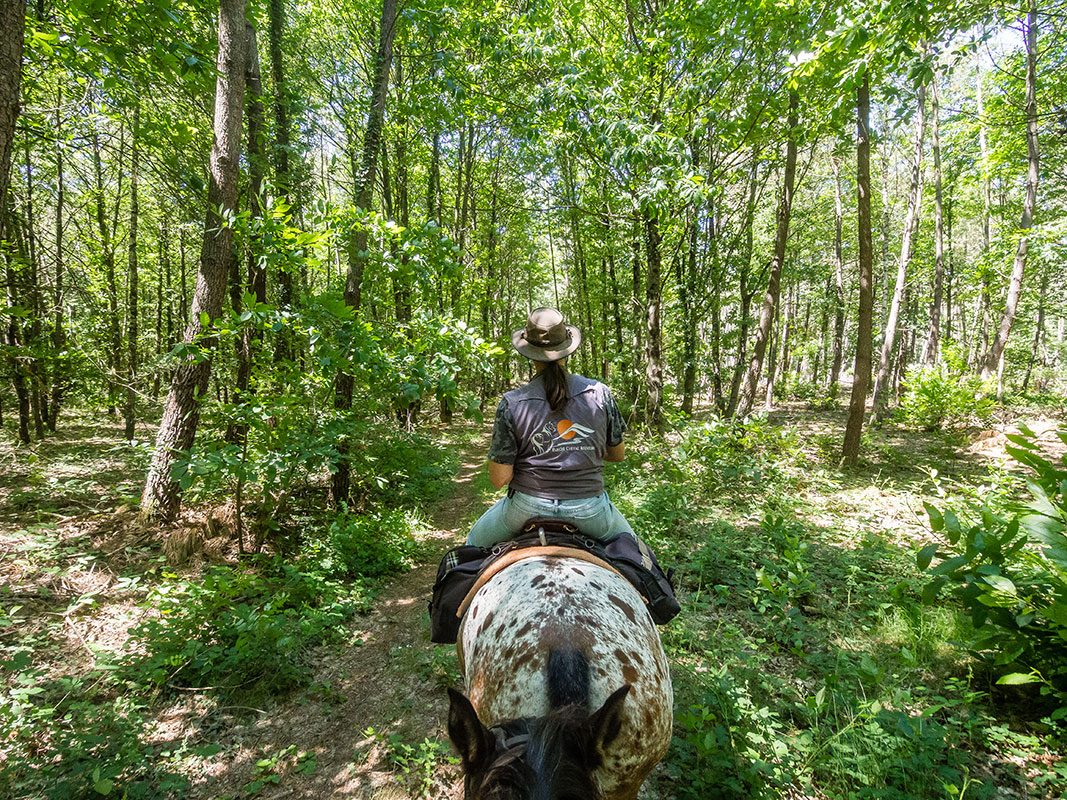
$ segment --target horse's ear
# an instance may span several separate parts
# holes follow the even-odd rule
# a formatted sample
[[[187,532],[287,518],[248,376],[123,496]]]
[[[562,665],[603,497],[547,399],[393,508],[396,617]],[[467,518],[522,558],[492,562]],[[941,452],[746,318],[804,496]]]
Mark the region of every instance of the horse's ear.
[[[450,702],[448,725],[449,737],[460,755],[466,770],[476,770],[487,765],[493,749],[493,736],[480,720],[469,699],[460,692],[448,687]]]
[[[615,740],[621,731],[622,725],[622,711],[624,702],[631,689],[631,684],[625,684],[608,697],[602,706],[590,718],[590,724],[593,743],[597,750],[601,750]]]

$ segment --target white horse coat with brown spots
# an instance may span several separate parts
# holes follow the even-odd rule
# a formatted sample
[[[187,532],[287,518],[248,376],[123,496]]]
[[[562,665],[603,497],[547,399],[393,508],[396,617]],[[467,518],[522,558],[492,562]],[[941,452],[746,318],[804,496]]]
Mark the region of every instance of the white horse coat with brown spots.
[[[482,722],[489,727],[509,719],[544,716],[549,710],[545,669],[550,651],[574,647],[588,659],[590,680],[590,711],[599,708],[611,693],[628,683],[632,688],[623,708],[622,732],[603,752],[603,763],[595,776],[605,800],[631,800],[654,765],[665,755],[671,738],[673,697],[669,666],[656,628],[638,592],[619,574],[581,560],[554,556],[538,556],[513,564],[494,576],[475,595],[463,620],[459,636],[459,657],[468,695]]]

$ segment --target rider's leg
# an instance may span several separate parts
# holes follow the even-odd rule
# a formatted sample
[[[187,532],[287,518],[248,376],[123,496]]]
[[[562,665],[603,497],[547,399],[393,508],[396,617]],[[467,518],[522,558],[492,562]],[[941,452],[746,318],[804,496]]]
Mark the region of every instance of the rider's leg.
[[[484,547],[490,547],[498,542],[507,540],[512,535],[506,521],[507,513],[507,508],[510,498],[505,496],[491,507],[476,521],[467,538],[466,544]]]

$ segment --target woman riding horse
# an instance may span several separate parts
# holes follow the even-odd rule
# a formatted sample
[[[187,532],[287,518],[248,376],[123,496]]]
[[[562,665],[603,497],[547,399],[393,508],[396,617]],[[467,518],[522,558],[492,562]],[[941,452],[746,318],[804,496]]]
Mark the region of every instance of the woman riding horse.
[[[490,480],[497,489],[509,485],[507,495],[482,515],[468,535],[468,544],[488,547],[517,535],[531,517],[552,518],[578,526],[585,535],[603,540],[625,533],[633,535],[633,529],[604,492],[603,463],[624,460],[623,432],[627,429],[610,390],[603,383],[566,371],[566,359],[580,346],[582,335],[576,327],[567,324],[558,309],[538,308],[530,313],[525,328],[512,333],[514,349],[533,362],[536,374],[528,384],[506,393],[497,407],[488,467]]]
[[[504,567],[478,589],[462,618],[457,651],[468,695],[450,690],[449,734],[463,761],[466,800],[634,800],[647,774],[666,752],[671,736],[673,696],[668,665],[655,625],[637,590],[608,564],[549,548]],[[558,519],[578,526],[585,534],[600,539],[634,532],[603,491],[603,461],[622,461],[624,424],[609,390],[598,382],[566,373],[562,361],[578,347],[581,334],[554,309],[540,308],[530,314],[526,327],[512,335],[516,349],[539,366],[532,382],[505,395],[498,408],[489,465],[490,477],[498,488],[510,482],[509,493],[477,522],[467,542],[487,546],[514,536],[531,517]]]

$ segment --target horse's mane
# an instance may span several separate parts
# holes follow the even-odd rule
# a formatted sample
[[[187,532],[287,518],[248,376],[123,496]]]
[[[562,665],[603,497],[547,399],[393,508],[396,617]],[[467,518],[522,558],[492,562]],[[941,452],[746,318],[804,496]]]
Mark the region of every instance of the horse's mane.
[[[546,680],[550,705],[550,712],[542,718],[526,718],[510,721],[501,726],[504,737],[528,736],[524,758],[505,758],[492,768],[492,784],[497,788],[486,800],[496,795],[512,798],[516,789],[522,787],[530,793],[522,795],[534,800],[546,798],[584,800],[596,795],[590,773],[599,763],[600,757],[591,738],[589,726],[589,666],[587,658],[579,651],[573,648],[551,651],[548,661]]]

